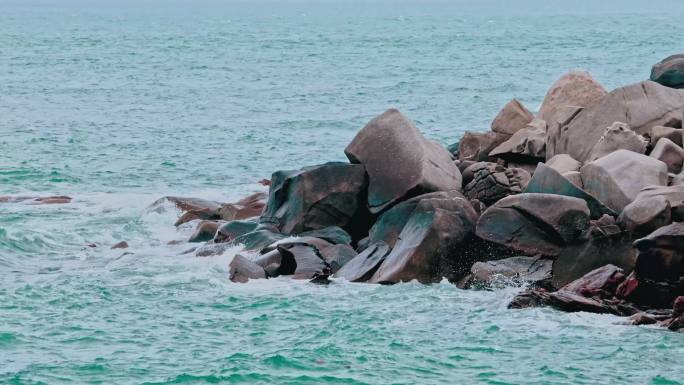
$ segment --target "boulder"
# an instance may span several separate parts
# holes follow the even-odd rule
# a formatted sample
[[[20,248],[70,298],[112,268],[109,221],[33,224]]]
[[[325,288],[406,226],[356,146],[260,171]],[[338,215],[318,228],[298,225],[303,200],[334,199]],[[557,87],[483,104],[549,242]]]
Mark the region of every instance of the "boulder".
[[[663,86],[651,81],[646,81],[617,89],[607,95],[595,104],[581,111],[577,116],[555,133],[559,137],[552,140],[554,147],[550,152],[551,154],[566,153],[581,162],[587,161],[592,153],[594,146],[604,134],[604,128],[609,126],[615,122],[622,122],[628,124],[633,131],[641,135],[646,133],[655,125],[676,126],[681,126],[681,112],[684,107],[684,92]]]
[[[683,130],[680,128],[675,128],[663,126],[653,126],[646,135],[650,138],[650,143],[653,147],[661,138],[666,138],[670,140],[679,146],[683,146]]]
[[[182,198],[170,197],[166,199],[173,198],[177,207],[187,208],[186,212],[176,221],[175,225],[178,226],[184,223],[194,220],[240,220],[259,216],[263,210],[265,194],[260,192],[249,195],[235,203],[221,203],[192,198]]]
[[[335,162],[303,168],[297,171],[278,171],[273,173],[268,202],[259,223],[269,224],[284,234],[297,234],[308,230],[319,229],[331,226],[339,226],[348,230],[364,233],[366,229],[364,193],[366,186],[364,166]]]
[[[374,215],[403,199],[423,193],[438,191],[461,190],[461,173],[452,161],[449,152],[441,146],[424,138],[415,125],[396,109],[391,109],[372,120],[363,128],[346,148],[345,152],[351,163],[363,165],[368,175],[368,207]]]
[[[557,256],[566,245],[577,243],[586,233],[589,228],[590,211],[585,201],[579,198],[550,194],[539,194],[525,193],[507,197],[497,202],[483,213],[477,224],[477,235],[482,239],[502,245],[531,256]]]
[[[561,137],[564,131],[563,129],[569,125],[580,114],[583,109],[582,107],[574,106],[566,106],[558,108],[547,122],[546,153],[546,160],[550,159],[556,155],[564,153],[561,151],[557,151],[558,144],[561,140]]]
[[[258,192],[250,195],[242,199],[235,203],[222,204],[218,211],[219,218],[224,221],[241,220],[257,217],[261,215],[266,204],[267,193]]]
[[[673,221],[679,222],[684,221],[684,185],[678,185],[674,186],[648,186],[642,189],[637,195],[635,201],[652,200],[660,196],[666,199],[671,209],[671,216]]]
[[[594,233],[586,242],[565,247],[559,254],[553,265],[553,276],[552,283],[554,287],[559,289],[573,281],[596,269],[606,265],[614,265],[621,269],[626,275],[633,270],[636,257],[636,251],[632,246],[633,238],[629,232],[618,232],[620,233],[598,234]]]
[[[236,238],[240,236],[256,230],[258,223],[252,220],[233,220],[225,223],[219,226],[215,234],[214,243],[220,243],[231,242]]]
[[[353,282],[364,282],[369,280],[377,270],[392,249],[385,243],[380,241],[371,245],[348,262],[335,273],[335,277],[341,278]]]
[[[561,290],[548,294],[550,295],[546,304],[556,309],[568,312],[586,312],[603,314],[601,313],[613,313],[612,309],[604,303],[600,301],[563,290]]]
[[[505,105],[492,122],[491,127],[491,131],[507,135],[512,135],[523,128],[534,119],[534,115],[517,100],[513,99]]]
[[[286,237],[286,235],[278,232],[273,228],[261,225],[253,231],[236,237],[231,242],[224,244],[229,246],[236,245],[242,245],[246,251],[259,251],[272,244]]]
[[[183,212],[195,210],[208,210],[212,211],[220,208],[221,203],[200,198],[169,196],[165,196],[152,203],[148,209],[149,211],[160,212],[162,211],[162,206],[167,202],[171,203],[179,210]]]
[[[393,283],[416,280],[422,283],[438,282],[450,273],[445,268],[450,265],[450,260],[458,260],[462,257],[460,250],[462,243],[472,237],[477,219],[477,214],[468,201],[462,198],[450,199],[425,199],[421,200],[411,214],[407,222],[402,230],[394,247],[371,278],[369,282],[382,283]]]
[[[473,161],[478,162],[491,160],[489,153],[496,147],[510,138],[510,135],[503,134],[491,131],[482,133],[476,132],[466,132],[460,140],[458,150],[458,159],[461,161]]]
[[[486,286],[490,287],[495,285],[503,280],[503,283],[513,283],[518,285],[530,282],[534,283],[542,281],[550,280],[551,274],[552,260],[535,257],[530,257],[519,256],[491,261],[477,262],[471,267],[471,272],[466,281],[458,285],[463,288],[467,288],[473,286]]]
[[[580,170],[585,190],[616,212],[621,212],[628,204],[634,200],[641,189],[650,185],[667,185],[667,168],[664,163],[656,159],[627,150],[619,150],[610,154],[586,164]]]
[[[638,235],[646,235],[661,227],[665,226],[671,223],[671,208],[669,202],[662,196],[656,196],[646,199],[641,199],[637,196],[636,200],[625,207],[618,219],[621,227]]]
[[[684,88],[684,54],[675,54],[664,59],[660,62],[655,64],[652,68],[650,79],[651,80],[668,87],[677,88]]]
[[[230,264],[230,278],[231,282],[244,283],[251,279],[261,279],[266,278],[266,274],[263,268],[242,255],[236,254]]]
[[[293,275],[293,279],[312,279],[321,276],[326,276],[331,274],[331,269],[315,247],[303,244],[292,244],[286,246],[282,245],[277,248],[282,256],[283,260],[289,259],[294,262],[295,268]],[[281,276],[285,274],[281,270]]]
[[[583,182],[581,178],[581,173],[578,171],[569,171],[571,172],[566,172],[562,174],[563,177],[569,181],[575,186],[583,190],[584,188]]]
[[[205,242],[214,239],[218,229],[222,222],[216,221],[201,221],[197,226],[195,230],[187,242]]]
[[[639,250],[635,268],[636,275],[641,278],[647,278],[655,280],[678,280],[684,276],[684,222],[677,222],[661,228],[657,230],[645,237],[634,242],[634,246]]]
[[[647,148],[648,142],[643,136],[637,134],[629,128],[627,124],[619,122],[615,122],[605,129],[602,136],[598,139],[586,161],[592,161],[621,149],[627,150],[641,154],[645,153]]]
[[[335,244],[337,245],[332,245],[319,251],[321,256],[328,266],[329,266],[332,273],[336,273],[339,269],[345,265],[350,261],[357,256],[357,252],[350,246],[345,244]]]
[[[613,216],[617,215],[614,211],[607,207],[600,201],[582,189],[578,187],[562,175],[556,170],[545,164],[540,163],[534,175],[528,183],[524,193],[540,193],[566,196],[578,198],[583,200],[587,203],[592,218],[596,219],[606,214]]]
[[[544,160],[546,156],[545,151],[547,130],[545,121],[536,119],[523,128],[517,131],[507,140],[499,145],[490,152],[488,156],[497,157],[507,160]]]
[[[580,171],[581,163],[577,161],[570,156],[566,154],[559,154],[552,157],[546,161],[546,166],[547,166],[557,171],[558,173],[563,174],[569,172]]]
[[[110,250],[111,249],[125,249],[129,247],[128,243],[125,241],[121,241],[111,246]]]
[[[667,138],[663,138],[658,141],[650,155],[650,156],[663,162],[667,165],[668,172],[676,174],[680,173],[682,171],[682,167],[684,163],[684,149]]]
[[[684,295],[684,279],[680,279],[675,281],[646,278],[634,271],[619,286],[617,290],[616,297],[631,302],[644,309],[665,309],[672,305],[677,296]]]
[[[605,89],[597,82],[593,78],[588,72],[582,71],[572,71],[567,73],[554,83],[547,93],[541,106],[538,115],[539,118],[549,121],[557,110],[566,106],[590,107],[602,99],[607,93]]]
[[[530,174],[525,170],[518,168],[507,168],[494,163],[483,162],[479,162],[468,168],[464,173],[464,178],[470,179],[464,189],[464,195],[470,199],[476,199],[486,205],[490,205],[507,196],[517,194],[523,191],[526,187],[531,178]]]
[[[580,295],[584,297],[593,297],[612,298],[617,290],[618,285],[624,281],[625,277],[624,270],[614,265],[608,264],[591,271],[561,288],[564,291]]]

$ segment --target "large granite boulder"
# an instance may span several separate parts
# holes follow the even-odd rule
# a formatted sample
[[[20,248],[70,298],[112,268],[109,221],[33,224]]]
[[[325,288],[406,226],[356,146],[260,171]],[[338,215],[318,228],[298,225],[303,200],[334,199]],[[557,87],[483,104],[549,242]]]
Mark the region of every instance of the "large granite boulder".
[[[639,235],[645,235],[671,223],[671,208],[667,199],[661,195],[658,195],[640,200],[639,195],[635,200],[624,208],[618,219],[618,223],[627,230]]]
[[[589,107],[601,100],[608,93],[588,72],[582,71],[571,71],[563,76],[554,83],[547,93],[541,106],[538,114],[538,118],[549,121],[556,112],[561,108],[567,106]]]
[[[342,278],[351,282],[365,282],[370,279],[384,261],[392,249],[385,243],[380,241],[371,245],[348,262],[335,273],[335,277]]]
[[[507,135],[512,135],[523,128],[534,119],[534,115],[517,100],[513,99],[505,105],[501,111],[496,116],[491,125],[491,131]]]
[[[568,172],[572,172],[579,171],[581,163],[577,161],[570,156],[566,154],[557,154],[551,158],[546,161],[546,165],[561,174]]]
[[[556,155],[565,153],[560,149],[558,144],[561,140],[563,134],[566,127],[579,116],[583,109],[582,107],[574,106],[565,106],[556,109],[551,118],[547,122],[547,132],[545,152],[547,161]],[[557,152],[557,146],[559,149]]]
[[[510,138],[510,135],[490,131],[485,133],[475,132],[466,132],[459,142],[458,153],[458,159],[461,161],[473,161],[477,162],[491,160],[489,153],[496,147]]]
[[[675,174],[681,173],[684,162],[684,149],[672,141],[666,138],[663,138],[658,141],[650,155],[650,156],[663,162],[667,165],[668,172]]]
[[[660,62],[655,64],[652,68],[650,79],[651,80],[668,87],[677,88],[684,88],[684,54],[675,54],[664,59]]]
[[[627,150],[619,150],[610,154],[584,165],[580,170],[585,190],[616,212],[620,212],[630,203],[634,200],[641,189],[650,185],[667,185],[667,168],[664,163],[656,159]]]
[[[657,280],[670,280],[679,281],[680,277],[684,277],[684,222],[677,222],[661,228],[657,230],[645,237],[634,242],[634,246],[640,251],[636,262],[635,271],[637,276]]]
[[[532,176],[525,170],[518,168],[507,168],[495,163],[484,162],[480,162],[471,166],[464,171],[464,178],[471,179],[464,188],[464,195],[470,199],[476,199],[484,204],[488,206],[507,196],[521,193],[526,187]]]
[[[427,140],[420,132],[415,125],[396,109],[391,109],[373,119],[363,128],[346,148],[345,152],[351,163],[364,165],[368,178],[368,207],[373,214],[378,213],[401,200],[422,193],[437,191],[461,190],[461,173],[452,160],[449,152],[437,143]]]
[[[602,135],[594,146],[586,161],[592,161],[621,149],[627,150],[641,154],[645,153],[649,141],[642,136],[635,133],[627,124],[620,122],[615,122],[605,129]]]
[[[423,283],[438,282],[450,273],[444,270],[450,265],[451,260],[457,260],[461,258],[460,249],[465,241],[473,236],[477,219],[477,214],[468,201],[462,198],[453,198],[449,199],[425,199],[421,200],[411,214],[400,234],[394,247],[370,279],[370,282],[381,283],[395,283],[403,281],[417,280]]]
[[[361,220],[365,215],[364,193],[366,186],[365,172],[363,166],[336,162],[332,162],[295,171],[277,171],[272,176],[268,203],[260,219],[260,223],[268,224],[285,234],[296,234],[307,230],[320,229],[331,226],[339,226],[351,232],[359,229],[364,232],[365,221]]]
[[[684,107],[684,91],[672,89],[651,81],[647,81],[616,89],[608,94],[597,103],[583,110],[573,119],[556,133],[559,137],[552,140],[554,148],[550,152],[547,145],[547,153],[554,155],[560,153],[567,153],[580,162],[584,162],[588,160],[595,145],[604,134],[604,128],[609,126],[615,122],[622,122],[628,124],[630,128],[638,134],[643,135],[656,125],[673,126],[681,125],[681,112]]]
[[[476,233],[482,239],[506,246],[512,249],[531,256],[557,256],[565,246],[580,242],[589,228],[590,211],[585,201],[579,198],[550,194],[536,194],[526,193],[506,197],[487,209],[478,220]]]
[[[471,267],[471,274],[459,283],[459,287],[463,288],[478,287],[491,287],[499,284],[506,285],[512,283],[517,285],[521,285],[527,283],[536,283],[550,280],[551,276],[552,260],[535,257],[517,256],[498,260],[477,262]]]
[[[545,164],[540,163],[524,191],[526,193],[537,193],[552,194],[580,198],[586,202],[590,211],[592,219],[596,219],[606,214],[613,216],[617,215],[614,211],[607,207],[600,201],[582,189],[562,175],[556,170]]]
[[[683,146],[683,139],[684,137],[682,128],[677,128],[662,126],[653,126],[646,135],[650,138],[650,145],[655,146],[658,141],[663,138],[667,138],[679,146]]]
[[[515,132],[510,138],[493,149],[489,154],[492,157],[497,157],[511,161],[524,161],[533,160],[536,164],[536,160],[545,160],[545,154],[547,130],[546,121],[535,119],[523,128]]]
[[[642,189],[638,194],[635,201],[646,201],[656,199],[659,197],[663,197],[669,204],[671,211],[671,216],[674,221],[680,222],[684,221],[684,185],[675,185],[671,186],[649,186]]]

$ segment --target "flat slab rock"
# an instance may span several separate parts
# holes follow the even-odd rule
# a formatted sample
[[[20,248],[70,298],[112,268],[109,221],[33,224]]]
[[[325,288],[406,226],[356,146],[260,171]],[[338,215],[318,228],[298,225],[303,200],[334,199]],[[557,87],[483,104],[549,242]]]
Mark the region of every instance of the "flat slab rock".
[[[452,161],[450,153],[442,146],[426,139],[409,119],[396,109],[390,109],[372,120],[362,129],[344,151],[351,163],[363,165],[368,175],[368,207],[372,213],[380,212],[402,199],[418,191],[423,192],[461,190],[461,173]]]

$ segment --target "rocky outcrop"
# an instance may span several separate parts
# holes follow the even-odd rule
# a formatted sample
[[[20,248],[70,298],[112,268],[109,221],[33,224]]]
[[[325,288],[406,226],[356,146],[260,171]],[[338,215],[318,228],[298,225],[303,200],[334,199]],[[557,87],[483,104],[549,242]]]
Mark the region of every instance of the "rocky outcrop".
[[[503,108],[494,119],[491,125],[491,131],[507,135],[512,135],[523,128],[534,119],[534,115],[517,100],[513,99],[503,107]]]
[[[231,242],[236,238],[243,235],[256,230],[258,223],[252,220],[241,220],[237,221],[230,221],[223,224],[219,226],[215,234],[214,241],[216,243],[220,243]]]
[[[589,159],[594,147],[604,133],[603,128],[608,127],[615,122],[627,123],[632,130],[641,135],[646,133],[654,126],[681,126],[681,112],[684,107],[684,92],[663,86],[650,80],[614,90],[592,106],[585,109],[559,131],[558,138],[552,141],[553,148],[550,152],[551,156],[561,153],[567,153],[580,162],[584,162]],[[549,149],[547,145],[547,154]]]
[[[185,211],[175,223],[176,226],[195,220],[222,220],[226,221],[247,219],[261,215],[265,204],[266,194],[260,192],[249,195],[235,203],[221,203],[194,198],[186,198],[170,197],[164,198],[175,203],[178,208]]]
[[[560,142],[567,126],[578,117],[583,110],[583,107],[573,106],[566,106],[556,109],[551,118],[547,122],[547,132],[545,152],[546,154],[546,159],[550,159],[556,155],[565,153],[567,151],[559,145]]]
[[[507,168],[494,163],[480,162],[471,166],[464,171],[464,180],[469,180],[464,189],[464,195],[470,199],[476,199],[484,204],[488,206],[507,196],[521,193],[526,187],[531,178],[530,174],[525,170],[518,168]]]
[[[622,227],[638,235],[645,235],[650,233],[661,227],[665,226],[671,223],[671,208],[667,199],[657,194],[656,196],[644,199],[636,198],[633,202],[626,206],[620,215],[618,221]]]
[[[684,276],[684,222],[677,222],[661,228],[657,230],[645,237],[638,240],[634,243],[635,247],[639,250],[639,254],[637,258],[635,269],[636,274],[640,277],[658,280],[672,280],[677,281]]]
[[[585,161],[592,161],[621,149],[630,151],[641,154],[645,153],[647,148],[648,142],[644,137],[635,133],[627,124],[619,122],[615,122],[606,128],[596,144]]]
[[[650,155],[652,158],[657,159],[663,162],[667,165],[667,169],[669,173],[677,174],[681,172],[684,161],[684,149],[667,138],[663,138],[658,141]]]
[[[368,207],[371,213],[378,213],[403,199],[423,193],[438,191],[461,190],[461,175],[447,150],[441,146],[424,138],[415,125],[396,109],[391,109],[372,120],[363,128],[346,148],[345,152],[351,163],[363,165],[368,176]]]
[[[585,235],[589,228],[590,211],[585,201],[578,198],[549,194],[538,194],[526,193],[507,197],[497,202],[483,213],[477,224],[477,234],[480,238],[499,244],[528,255],[535,256],[557,256],[564,247],[578,242]]]
[[[535,163],[540,160],[544,160],[546,156],[545,150],[546,146],[547,126],[544,120],[535,119],[523,128],[515,132],[510,138],[493,149],[489,154],[492,157],[496,157],[512,161],[530,162]]]
[[[474,132],[466,132],[459,142],[458,153],[458,159],[462,161],[473,161],[477,162],[484,161],[489,161],[493,159],[488,154],[496,147],[510,138],[510,135],[490,131],[482,133]]]
[[[650,80],[654,81],[665,86],[675,88],[684,88],[684,54],[677,54],[668,57],[653,66],[651,71]]]
[[[251,279],[266,279],[266,273],[264,269],[247,258],[237,253],[229,265],[230,269],[229,275],[232,282],[244,283]]]
[[[646,186],[657,185],[663,186],[667,184],[667,166],[662,162],[650,157],[625,150],[619,150],[610,154],[584,165],[580,170],[585,190],[616,212],[620,212],[635,199],[640,190]]]
[[[392,249],[385,243],[381,241],[371,245],[352,259],[335,273],[335,277],[342,278],[351,282],[365,282],[369,280],[384,261]]]
[[[601,100],[607,93],[605,89],[587,72],[583,71],[571,71],[563,76],[554,83],[547,93],[541,106],[538,114],[538,118],[549,121],[560,108],[568,106],[589,107]]]

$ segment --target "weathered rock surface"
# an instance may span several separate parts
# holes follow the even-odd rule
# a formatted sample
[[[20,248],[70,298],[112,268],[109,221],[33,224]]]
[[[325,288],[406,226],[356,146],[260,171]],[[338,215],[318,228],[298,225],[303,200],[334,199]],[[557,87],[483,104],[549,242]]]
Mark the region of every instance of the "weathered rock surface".
[[[608,94],[597,103],[585,109],[569,123],[561,128],[559,138],[553,141],[554,148],[550,152],[551,156],[560,153],[567,153],[580,162],[588,161],[594,146],[604,133],[603,128],[610,126],[614,122],[622,122],[627,124],[638,134],[646,134],[650,128],[657,125],[672,126],[681,126],[681,112],[684,107],[684,92],[663,86],[651,81],[647,81],[616,89]]]
[[[596,296],[603,297],[612,297],[616,290],[619,284],[623,282],[626,276],[623,269],[613,265],[608,264],[591,271],[579,278],[562,287],[562,290],[586,297],[592,297]]]
[[[278,250],[281,254],[283,259],[289,259],[294,260],[295,268],[293,275],[293,279],[312,279],[318,276],[326,276],[331,274],[331,268],[325,261],[316,248],[309,245],[299,244],[293,244],[286,246],[279,246]]]
[[[653,147],[660,139],[665,138],[670,140],[679,146],[683,146],[683,130],[680,128],[675,128],[663,126],[653,126],[646,135],[650,138],[650,143]]]
[[[419,202],[402,230],[394,247],[371,278],[369,282],[384,283],[395,283],[403,281],[417,280],[423,283],[439,282],[447,273],[443,270],[448,264],[447,259],[460,259],[459,246],[473,235],[477,218],[477,214],[467,200],[461,198],[451,199],[424,199]]]
[[[187,209],[175,223],[176,226],[194,220],[240,220],[254,217],[259,215],[263,212],[265,193],[258,192],[250,195],[242,199],[235,203],[221,203],[193,198],[186,198],[168,197],[167,199],[175,203],[178,208]]]
[[[558,109],[567,106],[589,107],[601,100],[607,93],[605,89],[587,72],[583,71],[571,71],[563,76],[554,83],[547,93],[538,113],[538,117],[544,120],[549,121]]]
[[[534,115],[517,100],[513,99],[505,105],[501,111],[496,116],[491,125],[491,131],[507,135],[512,135],[523,128],[534,119]]]
[[[357,219],[364,217],[365,205],[363,196],[366,186],[364,166],[335,162],[303,168],[297,171],[278,171],[273,174],[268,203],[259,221],[271,225],[284,234],[300,233],[308,230],[325,228],[331,226],[338,226],[351,230],[360,230],[364,232],[363,228],[366,221]]]
[[[668,87],[677,88],[684,88],[684,54],[675,54],[664,59],[660,62],[655,64],[652,68],[650,79],[651,80]]]
[[[658,141],[650,155],[650,156],[663,162],[667,165],[668,172],[676,174],[680,173],[682,171],[682,167],[684,163],[684,149],[667,138],[663,138]]]
[[[256,217],[261,215],[266,205],[267,194],[260,192],[256,192],[234,203],[222,204],[218,211],[219,218],[224,221],[241,220]]]
[[[613,216],[618,215],[597,199],[582,189],[560,174],[556,170],[545,164],[540,163],[537,167],[534,175],[527,185],[524,193],[540,193],[566,196],[578,198],[584,200],[587,204],[593,219],[597,219],[606,214]]]
[[[522,161],[531,160],[544,160],[546,156],[545,147],[546,149],[546,137],[547,133],[546,122],[542,120],[536,119],[523,128],[515,132],[510,138],[499,145],[490,152],[488,156],[503,158],[501,159]]]
[[[364,282],[369,280],[377,270],[392,249],[385,243],[381,241],[371,245],[343,266],[335,273],[335,277],[342,278],[351,282]]]
[[[244,283],[251,279],[262,279],[266,278],[266,274],[263,268],[242,255],[236,254],[230,264],[230,278],[231,282]]]
[[[188,242],[205,242],[214,239],[218,229],[222,222],[216,221],[201,221],[197,226],[195,230],[188,240]]]
[[[662,161],[626,150],[619,150],[610,154],[584,165],[580,170],[585,190],[616,212],[620,212],[630,203],[634,200],[641,189],[647,186],[654,185],[667,185],[667,167]]]
[[[569,171],[571,172],[566,172],[561,175],[574,185],[579,188],[583,190],[584,188],[583,182],[581,177],[581,173],[578,171]]]
[[[458,153],[458,159],[462,161],[473,161],[478,162],[491,160],[489,153],[500,144],[504,142],[510,138],[510,135],[490,131],[485,133],[473,132],[466,132],[459,142]]]
[[[590,211],[585,201],[579,198],[550,194],[538,194],[526,193],[507,197],[497,202],[483,213],[477,224],[477,235],[482,239],[506,246],[527,255],[538,256],[557,256],[566,245],[578,242],[586,233],[589,228]]]
[[[510,283],[521,284],[528,282],[536,282],[550,280],[551,276],[552,260],[535,257],[530,257],[518,256],[499,260],[479,262],[477,262],[472,266],[470,275],[458,285],[463,288],[486,286],[487,287],[495,286],[500,283],[506,284]]]
[[[634,246],[640,251],[636,262],[635,270],[636,274],[640,277],[658,280],[678,280],[684,276],[684,222],[677,222],[661,228],[657,230],[645,237],[634,242]]]
[[[494,163],[483,162],[479,162],[468,168],[464,173],[464,178],[470,179],[464,189],[464,195],[470,199],[476,199],[486,205],[490,205],[507,196],[521,193],[526,187],[531,178],[530,174],[525,170],[518,168],[507,168]]]
[[[673,221],[678,222],[684,221],[684,185],[679,185],[675,186],[648,186],[642,189],[637,195],[635,201],[649,200],[656,199],[656,197],[662,197],[666,199],[671,209],[671,216]]]
[[[626,206],[620,215],[618,221],[622,227],[638,235],[645,235],[650,233],[661,227],[665,226],[671,223],[671,208],[669,202],[662,196],[655,196],[649,199],[640,199],[637,197],[635,201]]]
[[[220,225],[216,232],[214,239],[214,243],[218,243],[231,242],[236,238],[243,235],[253,231],[258,227],[258,222],[251,220],[237,220],[233,221],[230,221]]]
[[[577,161],[570,156],[566,154],[558,154],[547,160],[545,165],[555,170],[560,174],[565,174],[563,173],[569,172],[580,171],[581,163]]]
[[[556,155],[564,153],[565,152],[559,149],[557,151],[558,144],[561,140],[562,135],[565,131],[568,125],[582,112],[583,108],[576,106],[564,106],[556,109],[551,118],[547,122],[546,155],[546,159],[550,159]]]
[[[449,152],[441,146],[424,138],[415,125],[396,109],[391,109],[372,120],[363,128],[346,148],[345,152],[351,163],[363,165],[368,175],[368,207],[373,214],[378,213],[400,200],[423,193],[438,191],[461,190],[461,173],[452,161]]]
[[[586,161],[590,161],[595,160],[621,149],[643,154],[646,152],[648,141],[642,136],[635,133],[627,124],[619,122],[615,122],[605,129],[602,135],[594,146]]]

